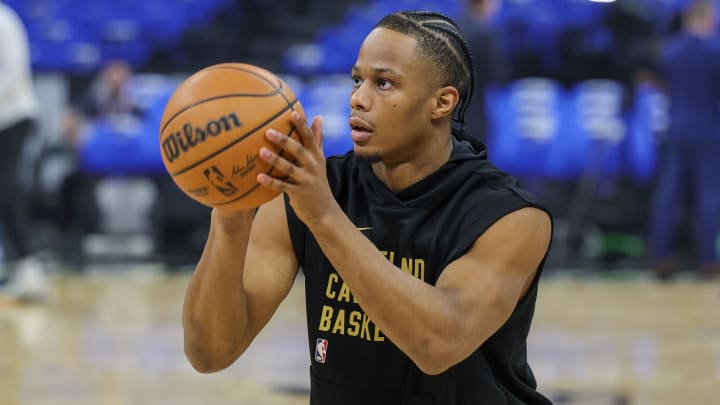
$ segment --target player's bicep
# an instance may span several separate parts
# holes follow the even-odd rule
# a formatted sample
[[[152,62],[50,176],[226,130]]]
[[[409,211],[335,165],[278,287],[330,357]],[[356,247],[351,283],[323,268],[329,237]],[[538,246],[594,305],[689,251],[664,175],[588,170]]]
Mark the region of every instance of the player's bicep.
[[[446,292],[463,324],[466,350],[473,350],[493,334],[507,321],[515,307],[531,285],[538,266],[548,249],[551,235],[551,224],[549,216],[543,211],[533,208],[525,208],[507,215],[499,220],[477,239],[469,251],[463,256],[449,265],[438,280],[436,286]]]
[[[298,270],[298,262],[291,243],[283,196],[279,196],[259,208],[253,223],[247,252],[244,276],[245,291],[248,301],[249,326],[252,330],[251,335],[255,336],[275,312],[282,300],[286,297],[292,286]]]

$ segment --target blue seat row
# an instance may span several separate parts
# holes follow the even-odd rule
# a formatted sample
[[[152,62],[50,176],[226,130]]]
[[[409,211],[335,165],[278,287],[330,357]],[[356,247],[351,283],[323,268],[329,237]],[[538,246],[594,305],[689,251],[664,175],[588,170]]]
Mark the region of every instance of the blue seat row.
[[[661,92],[646,84],[630,91],[617,82],[606,80],[589,80],[568,89],[548,78],[528,78],[515,81],[506,87],[493,89],[486,94],[491,128],[487,141],[491,160],[499,167],[521,178],[545,178],[573,180],[589,173],[601,176],[626,176],[645,183],[654,176],[656,138],[668,125],[668,100]],[[103,120],[95,123],[88,143],[84,146],[82,154],[85,170],[98,173],[129,173],[162,171],[163,167],[157,142],[162,112],[177,82],[160,75],[139,75],[133,85],[136,102],[146,113],[142,121]],[[351,82],[347,75],[332,75],[306,81],[294,76],[284,76],[300,100],[309,120],[318,115],[323,115],[324,151],[327,156],[345,153],[353,148],[348,128]]]
[[[575,179],[587,173],[603,176],[626,176],[642,182],[651,180],[654,172],[657,134],[661,133],[667,125],[667,97],[650,86],[640,86],[631,93],[619,83],[607,80],[591,80],[582,82],[568,90],[552,80],[544,78],[528,78],[514,82],[507,89],[491,91],[487,97],[492,128],[488,141],[492,161],[500,167],[517,176],[562,179]]]
[[[153,47],[171,46],[178,41],[186,28],[190,25],[206,21],[222,6],[229,4],[231,0],[98,0],[89,2],[84,0],[8,0],[9,6],[16,10],[27,27],[31,45],[33,67],[38,70],[77,72],[92,71],[109,59],[125,59],[137,67],[149,58]]]
[[[631,90],[617,82],[608,80],[589,80],[567,89],[554,80],[545,78],[529,78],[516,81],[505,87],[492,89],[486,95],[489,117],[492,129],[487,139],[492,161],[505,170],[517,176],[574,180],[590,172],[605,176],[627,176],[641,182],[651,181],[654,173],[657,136],[668,126],[668,97],[647,84]],[[350,113],[349,98],[351,86],[348,75],[334,75],[294,84],[293,88],[302,102],[308,117],[324,115],[324,143],[326,155],[340,154],[352,149],[352,143],[348,136],[347,119]]]
[[[532,49],[543,57],[549,66],[553,66],[553,55],[557,55],[561,35],[569,29],[578,29],[592,33],[587,36],[588,45],[596,50],[614,47],[613,37],[604,25],[605,18],[612,9],[612,2],[596,2],[584,0],[505,0],[497,13],[489,22],[493,29],[500,33],[501,45],[509,54],[518,49]],[[362,39],[381,18],[389,13],[402,10],[418,9],[435,10],[456,19],[461,18],[465,13],[462,0],[374,0],[362,5],[350,7],[339,24],[321,27],[312,43],[290,48],[284,55],[285,71],[294,74],[319,74],[348,72],[353,63]],[[658,33],[667,31],[674,16],[689,0],[643,0],[634,7],[644,7],[645,13],[654,23]]]
[[[396,11],[411,9],[425,9],[438,11],[453,16],[459,15],[461,0],[440,1],[434,0],[402,0],[398,1],[378,0],[366,4],[350,7],[339,24],[321,27],[315,36],[313,43],[289,48],[284,57],[284,65],[287,72],[293,74],[336,74],[349,72],[353,65],[363,39],[372,28],[383,16]]]

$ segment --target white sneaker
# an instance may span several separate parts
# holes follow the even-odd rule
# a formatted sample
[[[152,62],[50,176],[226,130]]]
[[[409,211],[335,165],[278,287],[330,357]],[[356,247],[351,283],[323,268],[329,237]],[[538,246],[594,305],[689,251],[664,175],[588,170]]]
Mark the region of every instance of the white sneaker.
[[[41,302],[47,299],[49,291],[48,283],[44,265],[39,259],[31,256],[17,262],[15,266],[14,272],[9,282],[4,285],[0,291],[0,294],[22,301]]]

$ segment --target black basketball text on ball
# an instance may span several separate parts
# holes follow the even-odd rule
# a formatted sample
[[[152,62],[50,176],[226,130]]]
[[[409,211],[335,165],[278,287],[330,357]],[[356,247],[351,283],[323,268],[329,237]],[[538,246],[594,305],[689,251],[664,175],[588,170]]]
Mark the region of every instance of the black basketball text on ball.
[[[233,178],[238,177],[243,177],[253,170],[256,166],[255,162],[258,158],[258,154],[252,154],[246,156],[246,162],[245,166],[238,164],[233,165],[231,177]]]
[[[194,126],[190,123],[185,123],[181,130],[177,131],[166,138],[162,143],[163,152],[168,162],[172,163],[182,154],[195,147],[197,144],[205,142],[208,137],[214,137],[226,132],[239,128],[243,126],[236,113],[230,113],[217,119],[211,120],[202,126]]]

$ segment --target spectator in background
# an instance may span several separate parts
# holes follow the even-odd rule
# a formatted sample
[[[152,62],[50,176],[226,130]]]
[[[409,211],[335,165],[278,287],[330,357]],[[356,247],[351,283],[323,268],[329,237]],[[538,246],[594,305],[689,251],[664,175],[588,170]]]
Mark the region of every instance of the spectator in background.
[[[120,60],[114,60],[109,62],[100,72],[88,91],[81,99],[78,106],[79,109],[86,118],[93,119],[112,114],[131,114],[139,116],[142,115],[142,111],[136,106],[128,88],[128,84],[133,74],[132,68],[126,61]]]
[[[47,286],[42,262],[33,255],[30,238],[32,234],[31,223],[25,209],[24,195],[26,190],[20,183],[20,158],[25,142],[31,131],[34,119],[38,113],[38,103],[33,87],[27,34],[17,14],[5,4],[0,1],[0,225],[6,236],[3,240],[17,259],[12,277],[0,287],[0,294],[20,299],[41,299],[45,297]]]
[[[65,240],[61,241],[75,246],[83,233],[92,231],[97,220],[96,212],[94,208],[91,188],[92,183],[86,180],[80,170],[79,151],[87,137],[88,127],[84,121],[83,114],[70,106],[64,113],[59,141],[44,148],[37,163],[36,172],[38,184],[35,197],[36,208],[51,218]],[[49,177],[52,181],[46,181],[45,176]]]
[[[91,129],[93,121],[109,117],[118,118],[118,126],[129,125],[142,118],[144,114],[143,110],[138,107],[129,90],[128,84],[133,74],[132,67],[124,60],[112,60],[106,64],[85,92],[64,113],[61,131],[61,147],[69,154],[79,155],[88,138],[94,136]]]
[[[129,83],[133,75],[132,67],[126,60],[111,60],[100,70],[88,88],[65,113],[62,129],[62,152],[68,157],[75,155],[75,168],[67,174],[60,187],[57,211],[57,222],[61,230],[72,235],[82,235],[96,230],[99,215],[95,202],[94,192],[97,176],[84,172],[81,157],[98,152],[86,150],[87,144],[101,134],[96,131],[96,121],[108,118],[113,120],[112,126],[122,130],[139,125],[145,112],[139,107],[130,91]]]
[[[466,10],[465,17],[458,22],[466,39],[475,64],[475,78],[474,99],[466,114],[467,128],[470,134],[485,142],[490,130],[485,96],[488,89],[494,85],[503,84],[509,76],[509,64],[499,48],[495,34],[488,25],[488,20],[496,13],[500,6],[500,0],[466,0],[465,4]]]
[[[673,253],[673,241],[681,215],[685,197],[690,193],[693,204],[692,211],[697,255],[705,274],[720,275],[715,243],[719,228],[720,198],[720,49],[711,41],[716,29],[716,12],[711,0],[701,0],[693,3],[688,7],[683,17],[683,31],[668,40],[660,57],[659,66],[662,82],[671,100],[670,117],[671,121],[666,138],[662,146],[661,158],[651,215],[650,232],[650,254],[656,274],[662,278],[670,276],[673,270],[669,260]]]

